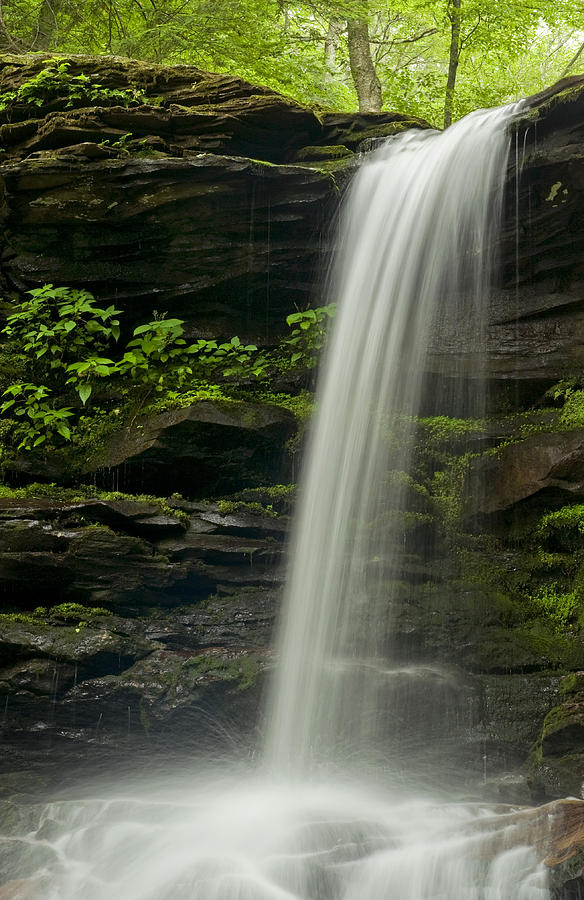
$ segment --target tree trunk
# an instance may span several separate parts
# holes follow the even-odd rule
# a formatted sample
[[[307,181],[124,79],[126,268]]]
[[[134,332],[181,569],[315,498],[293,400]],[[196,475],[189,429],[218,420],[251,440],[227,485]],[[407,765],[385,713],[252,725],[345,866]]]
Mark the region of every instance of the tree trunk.
[[[42,0],[37,21],[36,27],[33,34],[32,49],[37,50],[46,50],[50,49],[53,38],[56,32],[58,32],[57,23],[57,18],[62,0]]]
[[[348,20],[348,40],[350,69],[357,93],[360,112],[381,112],[382,100],[381,85],[376,73],[370,50],[368,21],[364,19]]]
[[[6,25],[3,16],[2,0],[0,0],[0,52],[19,53],[23,52],[25,48],[22,43],[11,34]]]
[[[329,25],[324,47],[324,60],[327,71],[331,78],[337,72],[336,55],[339,43],[339,39],[343,29],[343,21],[336,19],[331,19]]]
[[[446,128],[452,123],[453,104],[456,80],[461,48],[460,42],[461,28],[461,0],[450,0],[451,8],[449,15],[451,26],[451,35],[448,73],[445,98],[444,117],[444,128]]]

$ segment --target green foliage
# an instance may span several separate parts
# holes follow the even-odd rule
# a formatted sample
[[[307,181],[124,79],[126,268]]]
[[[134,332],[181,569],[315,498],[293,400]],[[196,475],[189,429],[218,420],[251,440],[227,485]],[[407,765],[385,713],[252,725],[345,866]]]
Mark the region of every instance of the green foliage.
[[[301,364],[307,367],[315,367],[326,340],[328,322],[336,316],[336,304],[332,303],[328,305],[297,312],[287,316],[286,322],[292,329],[291,336],[283,340],[283,346],[292,348],[290,367]]]
[[[568,428],[579,428],[584,427],[584,390],[575,390],[566,394],[564,405],[561,412],[560,419],[560,423]]]
[[[37,361],[48,355],[50,369],[66,368],[68,360],[74,359],[90,345],[93,350],[102,349],[112,340],[117,340],[120,334],[119,321],[116,317],[120,311],[111,306],[106,309],[98,308],[91,294],[86,291],[67,288],[54,288],[51,283],[27,293],[31,298],[20,303],[18,309],[8,316],[7,324],[0,332]]]
[[[565,626],[573,619],[576,611],[579,600],[575,591],[563,592],[559,589],[557,584],[551,584],[543,586],[528,599],[552,622],[558,626]]]
[[[8,398],[0,405],[0,414],[8,414],[15,417],[12,431],[19,450],[32,450],[48,440],[53,442],[58,434],[65,440],[70,440],[71,432],[67,421],[73,414],[72,409],[65,407],[54,408],[48,398],[51,392],[47,387],[27,383],[10,385],[3,395]]]
[[[31,105],[39,107],[57,97],[65,99],[65,107],[71,107],[82,102],[89,105],[102,103],[122,105],[126,107],[144,102],[145,96],[143,91],[137,89],[123,90],[107,88],[94,81],[94,76],[84,74],[70,75],[70,62],[55,59],[51,64],[27,81],[20,85],[18,89],[0,94],[0,112],[10,111],[17,104]]]
[[[559,538],[565,545],[569,542],[573,545],[575,537],[577,545],[584,546],[584,504],[573,504],[547,513],[542,516],[536,528],[535,535],[540,540],[548,540],[552,538]]]
[[[17,450],[29,451],[45,444],[73,441],[80,448],[87,442],[87,450],[95,449],[96,437],[117,428],[122,409],[134,419],[150,401],[152,411],[184,406],[203,399],[230,401],[229,383],[250,380],[259,385],[279,373],[314,367],[325,340],[327,322],[334,314],[334,306],[298,312],[288,318],[293,332],[272,351],[263,351],[234,337],[224,343],[203,339],[187,342],[182,320],[155,313],[152,320],[136,327],[120,355],[110,356],[120,336],[120,311],[113,306],[101,308],[87,291],[46,285],[30,292],[28,298],[9,317],[1,333],[6,340],[2,351],[7,358],[18,359],[29,380],[9,384],[3,391],[0,413],[9,424],[3,432]],[[305,392],[295,397],[258,394],[257,399],[267,399],[290,409],[301,420],[311,413],[311,400]]]
[[[217,505],[220,516],[227,516],[239,513],[244,513],[260,516],[276,517],[278,515],[271,504],[267,505],[263,505],[257,501],[220,500]]]
[[[299,0],[293,3],[270,0],[167,0],[163,3],[118,0],[114,3],[52,3],[50,21],[45,20],[42,0],[10,0],[2,9],[6,45],[34,50],[51,47],[54,52],[92,53],[134,57],[159,63],[191,63],[209,71],[234,73],[251,82],[265,85],[310,104],[333,109],[356,109],[357,97],[349,55],[347,19],[366,20],[370,37],[369,53],[382,86],[384,107],[440,123],[443,114],[451,31],[451,0],[369,0],[357,4],[354,0]],[[458,73],[454,102],[455,119],[476,107],[493,105],[535,92],[558,79],[574,58],[582,38],[576,24],[581,20],[581,5],[574,0],[508,0],[505,4],[486,0],[461,0],[461,37],[458,50]],[[30,93],[35,103],[57,82],[70,102],[134,102],[134,96],[111,96],[88,76],[70,76],[62,59],[53,59],[47,65],[48,75],[36,76]]]

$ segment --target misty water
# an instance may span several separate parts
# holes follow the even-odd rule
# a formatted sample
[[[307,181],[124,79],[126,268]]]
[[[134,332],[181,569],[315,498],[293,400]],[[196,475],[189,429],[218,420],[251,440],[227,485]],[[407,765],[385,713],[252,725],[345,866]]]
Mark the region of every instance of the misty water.
[[[472,802],[446,802],[438,788],[445,759],[425,753],[423,780],[412,753],[411,766],[393,757],[395,683],[425,675],[394,658],[391,635],[396,603],[393,586],[402,564],[410,453],[429,344],[453,328],[464,330],[468,352],[451,408],[479,415],[482,392],[461,387],[480,383],[482,316],[493,275],[513,107],[473,114],[442,133],[411,131],[389,141],[363,162],[345,201],[333,290],[340,307],[320,379],[318,411],[313,428],[294,531],[289,577],[279,638],[279,662],[265,716],[265,739],[248,764],[197,762],[195,773],[184,770],[159,781],[103,788],[98,796],[48,803],[36,828],[23,835],[23,869],[46,900],[417,900],[543,900],[548,897],[545,872],[533,849],[522,844],[516,819]]]

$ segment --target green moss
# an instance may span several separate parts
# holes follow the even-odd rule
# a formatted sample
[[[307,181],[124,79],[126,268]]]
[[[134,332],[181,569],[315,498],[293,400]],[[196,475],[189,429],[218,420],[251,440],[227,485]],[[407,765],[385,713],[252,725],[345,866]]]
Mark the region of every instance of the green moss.
[[[579,704],[567,702],[559,706],[553,708],[546,716],[543,724],[542,733],[542,740],[544,743],[546,739],[560,731],[574,725],[584,728],[584,710]]]
[[[571,533],[584,536],[584,504],[572,504],[545,514],[541,518],[536,530],[536,536],[540,539],[546,539],[552,536],[563,535],[566,539]]]
[[[121,500],[140,503],[149,503],[157,505],[164,514],[178,519],[188,525],[189,518],[187,513],[169,504],[169,500],[174,504],[182,500],[181,495],[175,494],[170,498],[162,498],[154,495],[140,494],[130,494],[117,491],[107,491],[99,489],[91,485],[79,485],[69,488],[52,483],[39,483],[35,482],[24,487],[16,488],[0,483],[0,499],[47,499],[55,502],[72,503],[78,503],[88,500],[95,500],[114,501]]]
[[[200,383],[188,390],[182,391],[169,391],[163,396],[158,398],[143,409],[144,414],[156,414],[170,409],[185,408],[198,402],[206,400],[221,401],[231,403],[236,402],[232,397],[225,393],[225,388],[215,384],[209,383]]]
[[[258,654],[251,653],[229,659],[209,654],[201,654],[187,659],[183,664],[183,668],[193,672],[196,677],[216,676],[221,680],[238,682],[237,691],[243,691],[253,686],[256,682],[261,671],[260,658]]]
[[[295,158],[297,162],[316,160],[318,161],[328,159],[334,160],[346,157],[353,157],[355,154],[344,145],[320,146],[306,146],[297,152]]]
[[[562,627],[566,625],[574,618],[579,598],[578,599],[574,591],[564,592],[559,589],[556,583],[546,585],[542,585],[529,599],[534,606],[544,614],[554,625]]]
[[[112,614],[109,611],[101,607],[86,607],[78,603],[72,602],[68,602],[54,606],[49,609],[47,614],[49,618],[55,618],[65,620],[65,621],[83,619],[91,619],[102,616],[108,616]]]
[[[481,419],[462,419],[445,416],[421,417],[417,421],[423,430],[424,439],[438,445],[450,442],[455,439],[472,435],[479,435],[484,431],[486,423]]]
[[[262,516],[277,517],[277,512],[269,506],[265,506],[258,502],[251,502],[227,500],[220,500],[217,505],[220,515],[225,516],[232,515],[240,512],[258,516]]]
[[[39,625],[57,620],[69,622],[73,621],[79,624],[85,624],[89,621],[104,616],[111,616],[111,612],[101,607],[87,607],[79,603],[69,602],[56,605],[47,609],[46,607],[37,607],[31,612],[16,612],[0,614],[0,622]]]
[[[518,128],[527,121],[536,121],[541,118],[545,118],[555,107],[579,101],[584,91],[584,86],[580,83],[569,86],[558,92],[552,94],[548,99],[523,113],[516,122]]]
[[[584,672],[575,672],[564,677],[560,683],[559,689],[560,693],[565,696],[575,694],[584,694]]]
[[[250,503],[259,503],[266,511],[274,511],[279,514],[289,514],[294,504],[296,493],[296,484],[287,484],[285,485],[261,486],[259,487],[246,489],[233,495],[233,501],[240,501]]]

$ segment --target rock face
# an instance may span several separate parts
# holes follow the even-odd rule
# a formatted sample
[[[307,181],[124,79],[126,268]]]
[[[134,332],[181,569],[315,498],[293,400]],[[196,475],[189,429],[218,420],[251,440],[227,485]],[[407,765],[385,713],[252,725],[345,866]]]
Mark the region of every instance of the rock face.
[[[584,75],[566,79],[543,93],[527,100],[512,127],[502,240],[499,249],[503,272],[501,288],[492,299],[488,329],[487,375],[495,381],[546,384],[581,370],[584,360],[582,295],[583,281],[582,250],[584,246],[584,168],[582,164],[582,139],[584,135]],[[429,368],[435,373],[451,377],[469,362],[464,344],[465,334],[450,334],[448,346],[437,347]]]
[[[558,497],[564,496],[568,500],[572,497],[582,497],[584,490],[584,433],[580,428],[572,431],[536,434],[521,441],[501,448],[496,455],[485,455],[477,459],[471,470],[467,487],[468,494],[472,501],[472,512],[487,514],[503,511],[546,490]],[[481,485],[488,485],[486,492],[481,489]]]
[[[187,320],[196,334],[215,337],[236,334],[262,342],[281,330],[286,313],[311,301],[316,279],[326,266],[331,244],[326,236],[340,196],[333,169],[341,172],[365,140],[411,127],[428,127],[422,121],[391,113],[368,116],[323,116],[269,90],[230,76],[211,75],[189,66],[165,67],[98,57],[72,57],[68,74],[88,76],[106,90],[143,90],[144,104],[125,108],[108,96],[91,103],[56,95],[42,96],[40,106],[16,102],[5,115],[0,130],[6,163],[0,172],[4,237],[0,275],[5,288],[22,291],[47,282],[83,287],[127,310],[127,324],[149,315],[153,309],[166,310]],[[49,56],[0,58],[0,91],[15,90],[50,64]],[[299,158],[310,159],[310,164],[288,165]]]
[[[67,502],[25,499],[18,501],[0,501],[0,586],[5,604],[16,611],[0,615],[0,692],[4,713],[2,734],[14,753],[6,757],[2,772],[16,770],[56,741],[65,742],[74,755],[95,742],[102,748],[119,747],[130,738],[135,748],[160,745],[173,736],[183,750],[219,735],[228,722],[242,734],[254,732],[264,671],[270,666],[272,633],[279,602],[286,519],[242,503],[228,506],[181,501],[173,508],[142,500],[110,500]]]
[[[69,483],[72,477],[91,478],[102,487],[161,494],[181,493],[188,497],[221,496],[249,486],[279,483],[289,480],[292,456],[286,451],[287,441],[298,432],[298,421],[286,409],[272,404],[229,400],[205,400],[185,407],[151,415],[144,415],[107,435],[102,442],[88,453],[82,465],[72,473],[67,452],[55,452],[50,458],[34,453],[20,456],[8,464],[11,472],[30,479],[52,478],[60,483]]]

